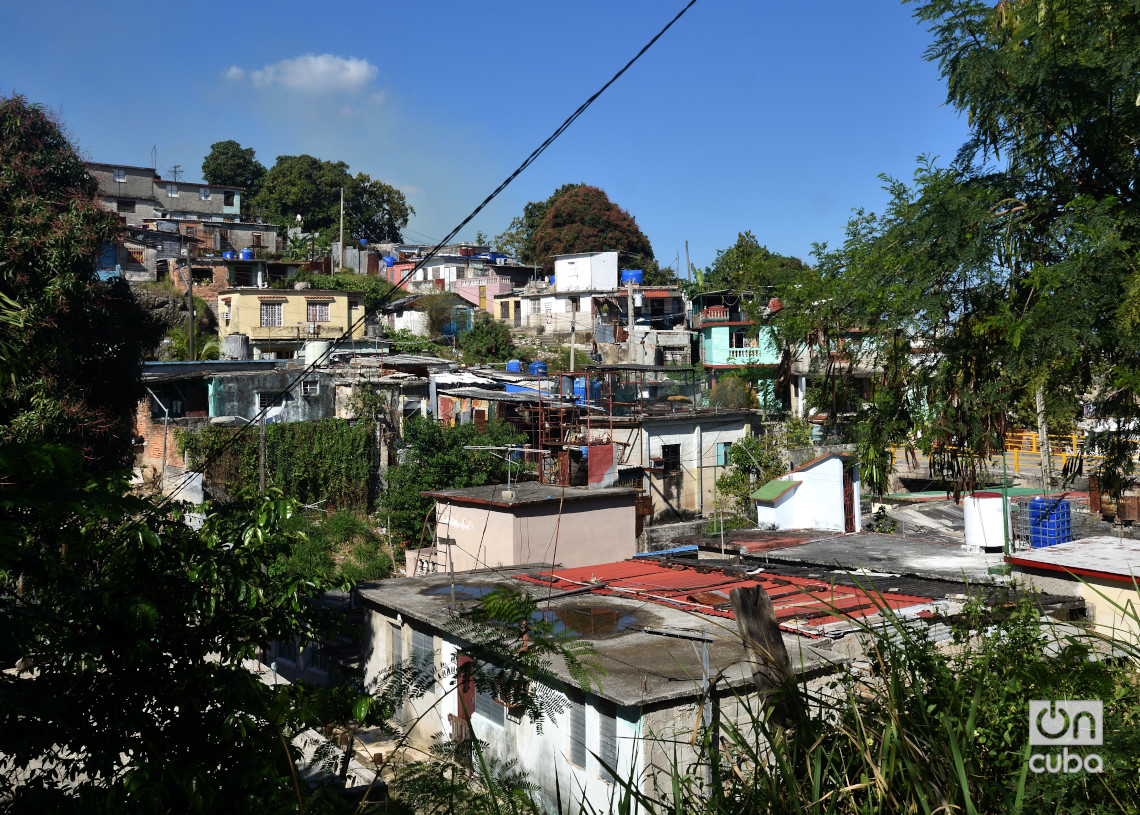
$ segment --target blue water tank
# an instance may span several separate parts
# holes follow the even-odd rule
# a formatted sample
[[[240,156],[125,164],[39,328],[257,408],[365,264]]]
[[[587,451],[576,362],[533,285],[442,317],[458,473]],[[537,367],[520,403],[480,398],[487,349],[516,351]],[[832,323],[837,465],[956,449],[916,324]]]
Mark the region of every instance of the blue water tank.
[[[1029,504],[1030,548],[1040,548],[1072,541],[1071,516],[1069,501],[1041,497],[1032,499]]]
[[[368,242],[366,238],[362,238],[358,240],[361,246],[362,247],[366,247]]]
[[[585,377],[575,377],[573,384],[573,390],[575,398],[584,400],[586,397],[586,381]]]
[[[392,267],[396,262],[396,258],[389,256],[384,256],[382,259],[387,267]]]
[[[508,372],[521,373],[522,369],[522,362],[517,359],[512,359],[507,362],[506,369]]]
[[[239,251],[239,260],[254,260],[254,253],[253,249],[249,248],[244,248]]]
[[[531,375],[540,376],[545,376],[548,369],[547,363],[540,361],[534,361],[529,364],[528,370]]]
[[[554,287],[555,283],[555,276],[550,274],[549,279],[549,285]]]
[[[628,269],[621,270],[621,282],[622,286],[632,283],[639,286],[643,283],[644,270]]]
[[[223,260],[231,260],[235,259],[235,252],[231,251],[226,251],[222,253]]]

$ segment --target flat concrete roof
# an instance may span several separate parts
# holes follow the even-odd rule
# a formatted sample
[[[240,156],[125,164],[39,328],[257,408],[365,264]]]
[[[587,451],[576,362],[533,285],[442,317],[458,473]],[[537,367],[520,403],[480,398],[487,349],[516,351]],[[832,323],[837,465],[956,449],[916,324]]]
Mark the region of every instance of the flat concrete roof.
[[[796,544],[765,552],[763,556],[771,563],[808,563],[824,567],[866,571],[874,573],[887,573],[960,582],[991,582],[994,576],[989,574],[988,568],[1003,563],[1003,554],[970,553],[963,546],[934,541],[915,540],[898,536],[868,532],[842,535]]]
[[[461,613],[476,604],[479,597],[499,585],[530,592],[550,608],[550,619],[567,624],[596,646],[597,654],[590,657],[606,670],[599,688],[590,691],[620,706],[665,704],[699,697],[702,678],[700,645],[689,640],[645,633],[644,628],[664,629],[713,637],[708,649],[711,674],[723,673],[722,694],[751,684],[751,671],[734,620],[686,612],[682,609],[613,596],[598,597],[589,593],[558,597],[547,587],[512,578],[529,572],[536,573],[544,567],[533,566],[466,572],[455,575],[457,606]],[[449,614],[450,580],[445,574],[359,584],[358,591],[365,604],[391,616],[399,612],[408,623],[429,627],[445,635],[457,627]],[[794,670],[805,672],[829,671],[840,662],[836,655],[811,646],[809,639],[790,634],[783,636]],[[555,677],[567,686],[578,686],[560,659],[551,665]]]
[[[1098,536],[1019,552],[1010,555],[1009,562],[1016,566],[1042,569],[1082,576],[1101,577],[1122,582],[1133,582],[1134,577],[1140,578],[1140,541],[1106,536]]]
[[[640,492],[635,488],[608,488],[593,490],[580,487],[565,487],[535,482],[517,482],[511,485],[499,484],[426,492],[421,494],[451,503],[489,505],[506,508],[547,503],[558,503],[564,501],[601,500],[611,498],[635,497]],[[515,494],[509,498],[503,494],[508,489]]]

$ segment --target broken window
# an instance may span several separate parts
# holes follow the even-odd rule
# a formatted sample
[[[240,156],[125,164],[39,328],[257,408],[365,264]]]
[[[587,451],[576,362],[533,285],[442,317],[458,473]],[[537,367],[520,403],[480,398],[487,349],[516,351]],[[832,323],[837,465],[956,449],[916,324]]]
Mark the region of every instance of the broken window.
[[[662,445],[662,467],[666,473],[675,473],[681,470],[680,448],[679,444]]]
[[[136,210],[136,204],[134,200],[126,200],[120,199],[117,203],[117,212],[127,214],[134,213]]]
[[[235,191],[228,190],[224,192],[224,205],[228,207],[236,206],[235,205],[236,194]]]

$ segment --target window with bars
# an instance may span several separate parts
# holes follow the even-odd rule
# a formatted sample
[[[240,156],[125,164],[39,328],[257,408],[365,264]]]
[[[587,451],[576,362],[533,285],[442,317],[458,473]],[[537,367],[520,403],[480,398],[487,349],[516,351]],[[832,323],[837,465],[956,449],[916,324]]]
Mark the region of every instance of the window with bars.
[[[257,392],[257,409],[260,411],[280,403],[279,398],[280,394],[276,392]]]
[[[329,303],[307,303],[307,322],[313,323],[320,322],[329,322],[330,318],[329,313]]]
[[[599,702],[597,706],[599,720],[598,731],[598,777],[612,783],[614,779],[613,774],[606,767],[617,769],[616,712],[614,708],[604,703]]]
[[[569,731],[570,744],[569,757],[571,762],[580,767],[585,767],[587,754],[586,741],[585,708],[584,701],[571,699],[569,707],[570,726]]]
[[[252,247],[257,248],[262,247],[262,233],[255,233],[257,232],[251,234]]]
[[[419,677],[420,684],[428,692],[433,692],[435,688],[435,664],[434,641],[433,635],[412,629],[412,658]]]
[[[261,303],[260,308],[260,325],[263,327],[279,327],[283,326],[283,303],[278,302],[276,303]]]
[[[301,390],[302,396],[318,396],[320,391],[319,384],[319,380],[313,379],[307,379],[302,381]]]

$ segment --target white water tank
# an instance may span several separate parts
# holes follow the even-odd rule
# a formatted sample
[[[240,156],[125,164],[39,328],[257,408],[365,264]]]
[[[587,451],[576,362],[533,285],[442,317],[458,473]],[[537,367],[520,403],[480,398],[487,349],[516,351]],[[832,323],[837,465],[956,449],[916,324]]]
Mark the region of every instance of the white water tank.
[[[331,350],[331,343],[326,341],[310,341],[305,346],[305,355],[304,357],[306,366],[321,365],[327,364]]]
[[[974,492],[963,498],[965,533],[965,549],[975,552],[999,552],[1003,551],[1008,525],[1001,492]]]

